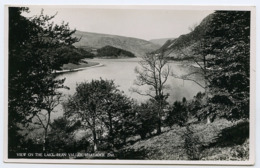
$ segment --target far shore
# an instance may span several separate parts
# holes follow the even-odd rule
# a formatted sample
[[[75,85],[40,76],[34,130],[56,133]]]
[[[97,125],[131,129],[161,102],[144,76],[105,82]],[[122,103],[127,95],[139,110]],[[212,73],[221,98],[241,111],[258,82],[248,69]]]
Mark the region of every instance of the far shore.
[[[97,67],[104,66],[104,65],[98,62],[92,62],[92,59],[83,59],[77,64],[70,63],[66,64],[64,64],[61,68],[61,70],[57,70],[52,73],[60,74],[63,73],[74,72],[86,69],[87,68],[93,67]],[[98,61],[98,59],[103,59],[112,60],[110,59],[122,60],[126,59],[126,57],[116,58],[110,58],[96,57],[96,61]],[[191,67],[198,68],[200,67],[196,64],[189,64],[188,66]],[[171,60],[168,62],[174,62],[181,63],[183,66],[184,61],[181,61]],[[190,61],[184,62],[188,63],[192,63]],[[136,57],[134,58],[139,58],[137,57]],[[186,65],[187,67],[187,64]]]
[[[103,66],[103,64],[96,62],[89,62],[88,60],[84,60],[80,62],[81,63],[75,64],[71,63],[65,64],[60,68],[63,70],[57,70],[53,73],[58,73],[56,74],[62,73],[73,72],[83,70],[89,67],[98,67]]]

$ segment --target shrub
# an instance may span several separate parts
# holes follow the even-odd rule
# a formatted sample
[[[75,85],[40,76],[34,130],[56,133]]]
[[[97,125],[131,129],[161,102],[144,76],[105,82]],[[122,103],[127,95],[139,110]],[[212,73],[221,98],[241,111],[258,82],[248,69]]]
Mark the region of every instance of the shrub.
[[[188,118],[187,103],[185,98],[183,98],[182,102],[179,101],[175,101],[172,107],[171,106],[167,117],[165,121],[166,125],[170,126],[174,126],[172,125],[176,124],[180,126],[185,126],[183,125],[187,122]]]
[[[155,107],[154,106],[151,102],[147,101],[149,102],[143,103],[140,105],[135,107],[136,113],[137,113],[136,120],[136,133],[140,135],[141,137],[141,139],[145,139],[148,133],[151,137],[153,129],[156,129],[157,125],[158,124],[154,124],[157,123],[158,119]]]
[[[193,160],[200,160],[201,156],[200,158],[201,147],[201,143],[198,136],[194,134],[194,131],[189,127],[191,126],[187,126],[186,129],[186,131],[183,136],[184,140],[184,148],[186,152],[187,156],[188,154],[188,159]]]

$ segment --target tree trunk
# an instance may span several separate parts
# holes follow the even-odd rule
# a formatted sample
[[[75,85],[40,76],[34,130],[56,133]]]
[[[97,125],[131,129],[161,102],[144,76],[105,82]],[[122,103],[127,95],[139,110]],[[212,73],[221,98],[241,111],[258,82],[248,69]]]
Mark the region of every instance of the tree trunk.
[[[161,134],[161,118],[159,118],[157,124],[158,124],[157,127],[157,134]]]
[[[123,145],[126,145],[126,138],[127,140],[125,133],[123,136]]]
[[[211,117],[207,116],[207,124],[210,124],[211,122],[210,118]]]
[[[209,93],[208,89],[207,82],[205,82],[206,84],[205,90],[206,102],[207,106],[208,104],[208,98],[209,100],[208,95],[208,91]],[[207,112],[207,124],[210,124],[211,122],[210,115],[209,117],[210,112],[208,110]]]
[[[43,152],[46,152],[47,144],[47,129],[44,129],[44,139],[43,148]]]
[[[207,72],[206,74],[207,67],[206,56],[203,57],[204,65],[204,73],[205,85],[205,89],[206,103],[208,106],[208,101],[209,97],[208,99],[209,90],[208,83]],[[211,122],[209,114],[209,110],[207,113],[207,124],[210,124]]]
[[[142,140],[146,138],[146,135],[145,137],[146,134],[145,135],[142,131],[139,135],[140,135]]]
[[[112,146],[113,149],[114,147],[114,134],[112,122],[112,118],[111,113],[108,113],[109,119],[109,130],[110,138],[110,142]]]
[[[160,94],[159,97],[159,106],[158,115],[157,130],[157,134],[161,134],[161,116],[163,107],[163,103],[162,96],[164,94]]]
[[[44,142],[43,151],[46,152],[48,143],[48,128],[50,123],[50,119],[51,111],[53,110],[48,110],[48,118],[46,126],[44,129]]]
[[[92,127],[92,133],[93,137],[94,149],[93,149],[95,153],[97,150],[97,138],[96,127],[96,123],[95,118],[93,115],[92,118],[93,122]]]
[[[95,128],[92,132],[93,136],[94,149],[93,149],[95,153],[97,150],[97,138]]]

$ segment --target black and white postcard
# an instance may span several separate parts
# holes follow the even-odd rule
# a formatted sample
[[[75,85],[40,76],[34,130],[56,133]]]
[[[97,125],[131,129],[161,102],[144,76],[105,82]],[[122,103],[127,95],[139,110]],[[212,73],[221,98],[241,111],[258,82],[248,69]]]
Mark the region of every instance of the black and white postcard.
[[[255,160],[255,134],[254,130],[255,104],[255,7],[207,6],[101,6],[96,5],[82,6],[14,6],[10,5],[5,7],[5,115],[5,149],[4,153],[6,162],[49,163],[129,164],[201,164],[234,165],[253,165]]]

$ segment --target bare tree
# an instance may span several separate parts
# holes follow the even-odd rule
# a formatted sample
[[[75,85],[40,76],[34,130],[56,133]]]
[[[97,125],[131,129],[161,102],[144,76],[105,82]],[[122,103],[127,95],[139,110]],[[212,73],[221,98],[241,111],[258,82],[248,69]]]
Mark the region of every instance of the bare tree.
[[[153,100],[156,102],[158,109],[157,114],[158,118],[157,129],[157,133],[160,134],[161,132],[161,121],[163,110],[168,94],[165,94],[164,91],[166,87],[166,82],[168,78],[170,71],[170,66],[169,66],[167,58],[165,56],[164,52],[163,52],[159,54],[148,54],[142,57],[142,59],[139,63],[139,64],[141,68],[137,67],[136,66],[135,71],[137,74],[137,80],[135,81],[135,85],[140,86],[148,85],[149,89],[144,92],[140,90],[137,88],[130,89],[134,92],[138,93],[139,95],[148,96]]]
[[[204,88],[205,92],[206,100],[208,100],[209,94],[209,83],[210,81],[208,77],[209,74],[208,61],[210,59],[211,55],[207,53],[207,49],[211,48],[210,44],[205,43],[204,32],[205,31],[201,26],[200,29],[196,29],[197,25],[196,27],[195,24],[191,30],[192,32],[190,33],[191,39],[185,40],[180,44],[176,45],[177,49],[183,56],[187,58],[191,58],[193,62],[197,65],[198,69],[190,73],[180,76],[177,75],[173,73],[169,74],[172,76],[183,80],[193,81],[194,82],[203,88]],[[195,79],[194,78],[194,74],[195,75],[198,74],[202,76],[204,81],[203,83]],[[207,115],[207,123],[210,123],[211,121],[209,116],[209,112]],[[188,45],[192,48],[191,50],[187,50]],[[191,44],[192,39],[196,39],[196,41],[193,41],[193,44]]]
[[[43,100],[40,106],[40,111],[35,115],[36,119],[36,120],[34,123],[34,124],[40,126],[37,128],[36,126],[35,129],[41,129],[41,127],[44,131],[44,138],[43,151],[46,151],[47,146],[48,142],[48,133],[51,123],[51,114],[55,112],[54,110],[60,103],[62,96],[62,94],[61,93],[57,93],[55,94],[47,95],[43,96]]]

